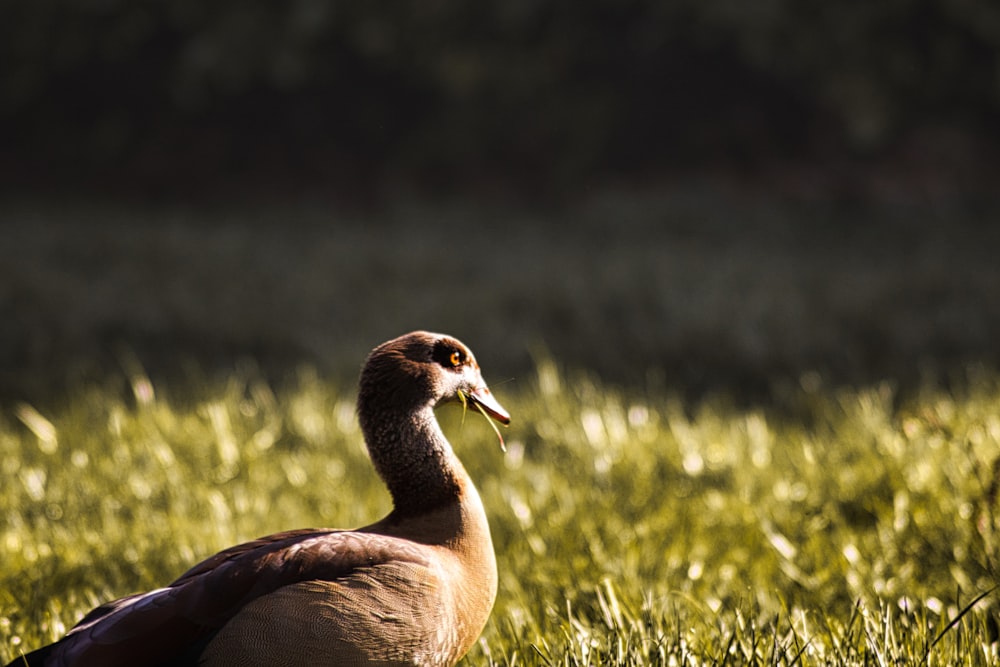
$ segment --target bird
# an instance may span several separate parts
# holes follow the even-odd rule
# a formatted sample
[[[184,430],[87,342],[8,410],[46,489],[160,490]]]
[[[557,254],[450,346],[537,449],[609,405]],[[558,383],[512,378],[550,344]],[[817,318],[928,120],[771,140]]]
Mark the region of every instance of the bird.
[[[508,426],[511,417],[493,396],[470,349],[452,336],[416,330],[375,347],[361,368],[356,413],[371,461],[392,497],[392,510],[381,520],[356,530],[300,529],[282,532],[230,547],[199,563],[165,587],[108,602],[87,613],[62,639],[15,659],[7,667],[57,667],[147,665],[162,667],[202,666],[395,665],[452,666],[472,647],[484,628],[495,600],[498,580],[496,560],[486,513],[474,484],[441,429],[433,409],[451,401],[472,406],[491,419]]]

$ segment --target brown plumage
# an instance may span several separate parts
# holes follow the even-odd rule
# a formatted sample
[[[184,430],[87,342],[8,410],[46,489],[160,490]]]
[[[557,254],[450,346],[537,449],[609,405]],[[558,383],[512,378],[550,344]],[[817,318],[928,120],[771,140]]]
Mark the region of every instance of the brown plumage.
[[[355,531],[303,529],[276,534],[227,549],[198,564],[167,587],[110,602],[90,612],[59,641],[15,660],[9,666],[54,667],[138,665],[273,666],[314,665],[452,665],[467,652],[484,627],[496,595],[496,564],[486,516],[477,491],[439,427],[432,408],[444,402],[458,400],[475,402],[492,418],[507,424],[510,417],[489,392],[471,350],[452,337],[415,331],[376,347],[368,357],[360,378],[358,416],[373,463],[392,494],[394,509],[383,520]]]

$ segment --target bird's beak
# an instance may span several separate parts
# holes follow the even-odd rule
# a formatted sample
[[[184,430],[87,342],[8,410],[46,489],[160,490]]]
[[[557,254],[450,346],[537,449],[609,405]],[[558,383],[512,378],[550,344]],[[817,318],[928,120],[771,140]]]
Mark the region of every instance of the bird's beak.
[[[509,425],[510,421],[510,416],[507,412],[497,401],[493,396],[488,387],[482,386],[466,394],[467,398],[479,407],[488,416],[504,425]]]

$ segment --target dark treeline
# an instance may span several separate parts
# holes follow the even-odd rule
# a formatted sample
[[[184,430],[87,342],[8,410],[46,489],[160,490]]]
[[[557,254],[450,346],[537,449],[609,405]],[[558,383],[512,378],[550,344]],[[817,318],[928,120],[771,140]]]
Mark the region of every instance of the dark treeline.
[[[997,148],[1000,112],[1000,5],[990,0],[892,0],[854,3],[708,0],[580,0],[566,3],[513,0],[398,2],[135,0],[17,0],[0,4],[0,174],[8,184],[123,182],[133,185],[262,177],[349,184],[396,178],[433,186],[502,178],[558,187],[598,175],[633,175],[677,168],[753,168],[767,161],[854,162],[888,161],[949,165],[991,161]]]

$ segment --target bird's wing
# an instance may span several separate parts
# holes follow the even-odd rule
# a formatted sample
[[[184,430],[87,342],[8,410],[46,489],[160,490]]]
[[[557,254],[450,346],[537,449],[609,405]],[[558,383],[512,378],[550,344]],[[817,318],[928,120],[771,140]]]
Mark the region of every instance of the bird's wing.
[[[229,548],[196,565],[167,587],[119,599],[101,606],[90,612],[59,642],[43,650],[47,665],[120,665],[153,664],[166,661],[171,655],[213,633],[249,602],[286,586],[305,581],[335,581],[363,569],[394,562],[428,565],[427,557],[415,543],[386,536],[362,532],[300,530],[276,534]]]

